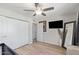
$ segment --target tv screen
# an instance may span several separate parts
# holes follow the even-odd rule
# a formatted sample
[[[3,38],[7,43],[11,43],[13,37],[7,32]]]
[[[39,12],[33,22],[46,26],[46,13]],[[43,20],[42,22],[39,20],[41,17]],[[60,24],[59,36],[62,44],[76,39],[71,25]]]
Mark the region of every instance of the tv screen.
[[[63,20],[58,20],[60,21],[53,21],[49,22],[49,28],[63,28]]]

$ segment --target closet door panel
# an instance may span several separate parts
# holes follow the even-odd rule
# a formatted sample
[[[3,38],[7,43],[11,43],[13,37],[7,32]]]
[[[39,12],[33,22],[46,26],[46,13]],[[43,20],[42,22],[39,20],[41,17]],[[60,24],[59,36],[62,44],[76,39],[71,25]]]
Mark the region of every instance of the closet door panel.
[[[38,30],[37,39],[39,41],[44,42],[43,37],[43,23],[39,23],[38,26],[37,32]]]
[[[3,24],[2,23],[2,19],[1,18],[3,17],[0,17],[0,43],[2,43],[2,30]]]
[[[9,43],[7,43],[10,47],[14,49],[22,46],[29,43],[27,42],[29,41],[28,38],[28,23],[21,21],[8,19],[8,33],[7,34],[8,38],[7,36],[8,42]]]
[[[29,43],[28,40],[29,42],[28,37],[28,23],[26,22],[21,21],[13,19],[8,18],[4,18],[3,23],[3,31],[2,38],[3,36],[2,42],[6,44],[8,46],[13,49],[15,49]]]
[[[13,24],[14,22],[11,22],[11,20],[13,20],[13,19],[6,18],[4,23],[6,23],[7,22],[7,25],[6,28],[7,28],[7,34],[6,33],[5,34],[7,37],[3,40],[6,45],[9,46],[10,48],[12,48],[12,49],[15,48],[14,43],[17,47],[15,39],[16,38],[15,36],[16,36],[16,27],[15,24]],[[15,27],[14,26],[15,26]],[[4,32],[5,32],[5,31]]]
[[[7,20],[6,22],[5,17],[0,16],[0,43],[4,43],[4,39],[5,40],[7,36],[6,37],[7,31]]]
[[[26,44],[29,44],[29,39],[28,36],[29,38],[28,28],[29,30],[28,25],[29,23],[22,21],[21,21],[14,19],[9,18],[0,16],[0,43],[4,43],[8,46],[13,49],[15,49],[22,46]]]

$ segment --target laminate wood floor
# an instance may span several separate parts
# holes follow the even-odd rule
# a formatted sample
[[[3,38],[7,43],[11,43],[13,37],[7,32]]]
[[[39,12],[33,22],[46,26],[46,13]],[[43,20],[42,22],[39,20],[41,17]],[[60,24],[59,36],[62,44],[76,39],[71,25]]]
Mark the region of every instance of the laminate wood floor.
[[[65,53],[65,49],[62,48],[62,47],[50,44],[39,42],[31,44],[28,45],[25,45],[21,47],[16,49],[15,51],[20,55],[64,55]]]

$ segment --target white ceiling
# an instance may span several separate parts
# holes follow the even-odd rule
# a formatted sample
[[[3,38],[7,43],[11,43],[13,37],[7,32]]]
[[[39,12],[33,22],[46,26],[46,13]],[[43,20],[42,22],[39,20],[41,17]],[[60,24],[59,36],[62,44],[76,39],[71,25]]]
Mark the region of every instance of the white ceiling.
[[[60,15],[68,15],[76,13],[79,9],[79,3],[40,3],[40,5],[42,8],[53,7],[56,9],[49,11],[45,12],[47,16],[41,16],[43,15],[36,16],[32,16],[33,14],[33,12],[28,11],[24,11],[24,9],[28,9],[32,10],[30,9],[34,10],[35,9],[34,4],[35,3],[0,3],[0,8],[4,8],[14,11],[23,15],[27,17],[30,17],[39,19],[47,17],[52,17],[53,14]]]

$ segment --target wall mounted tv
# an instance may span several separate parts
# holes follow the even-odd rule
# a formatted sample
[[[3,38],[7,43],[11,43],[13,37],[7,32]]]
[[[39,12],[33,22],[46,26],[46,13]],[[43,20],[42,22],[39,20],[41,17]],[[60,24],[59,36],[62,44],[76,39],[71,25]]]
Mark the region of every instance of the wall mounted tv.
[[[49,26],[50,30],[52,28],[63,28],[63,20],[59,20],[57,21],[53,21],[49,22]]]

